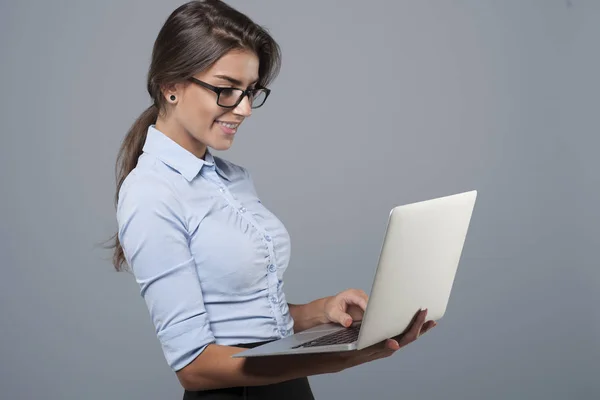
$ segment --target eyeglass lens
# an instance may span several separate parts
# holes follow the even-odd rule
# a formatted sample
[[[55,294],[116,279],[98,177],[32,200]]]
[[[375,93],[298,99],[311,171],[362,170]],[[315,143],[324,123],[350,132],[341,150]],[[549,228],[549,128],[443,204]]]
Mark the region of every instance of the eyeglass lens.
[[[226,89],[221,91],[218,102],[220,106],[230,107],[235,105],[238,101],[243,92],[242,90],[238,89],[230,88],[232,89]],[[252,108],[260,107],[264,102],[266,98],[266,91],[259,89],[249,94],[249,99],[251,103]]]

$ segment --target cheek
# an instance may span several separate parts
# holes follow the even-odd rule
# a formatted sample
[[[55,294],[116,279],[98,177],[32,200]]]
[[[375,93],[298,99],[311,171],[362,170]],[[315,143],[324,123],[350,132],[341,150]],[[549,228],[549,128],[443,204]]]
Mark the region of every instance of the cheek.
[[[202,101],[193,101],[187,102],[182,108],[181,119],[183,123],[189,131],[194,132],[201,133],[212,127],[215,120],[219,118],[223,113],[222,109],[215,104],[206,100]]]

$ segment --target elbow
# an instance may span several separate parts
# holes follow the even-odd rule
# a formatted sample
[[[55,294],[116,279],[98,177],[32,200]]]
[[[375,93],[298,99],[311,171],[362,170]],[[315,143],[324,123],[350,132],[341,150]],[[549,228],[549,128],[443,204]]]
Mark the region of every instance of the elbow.
[[[206,365],[214,365],[213,361],[207,358],[206,349],[211,346],[206,346],[199,355],[181,368],[174,371],[181,386],[188,391],[200,391],[210,389],[210,379],[207,375]]]
[[[184,390],[189,391],[200,391],[206,389],[202,383],[202,380],[196,375],[191,373],[187,367],[185,367],[175,373],[180,383]]]
[[[195,389],[193,389],[193,383],[190,374],[186,373],[185,367],[184,369],[177,371],[176,370],[176,375],[180,384],[183,388],[183,389],[187,391],[191,391]]]
[[[230,355],[228,351],[224,351],[219,352],[219,348],[209,344],[194,360],[175,372],[181,386],[187,391],[201,391],[228,387],[232,383],[229,375],[231,371],[227,371],[228,367],[223,367],[223,359],[227,360]]]
[[[182,387],[187,391],[201,391],[220,388],[219,382],[215,381],[215,377],[208,371],[200,366],[199,363],[192,362],[176,372],[176,375]]]

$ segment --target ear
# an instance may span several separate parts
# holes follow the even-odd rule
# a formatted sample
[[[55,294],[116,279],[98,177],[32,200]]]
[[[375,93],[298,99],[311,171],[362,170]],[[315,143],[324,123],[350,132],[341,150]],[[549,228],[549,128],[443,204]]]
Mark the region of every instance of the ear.
[[[168,102],[169,102],[169,98],[172,94],[177,95],[176,92],[176,86],[172,84],[168,85],[162,85],[161,88],[161,92],[164,99]]]
[[[165,85],[161,86],[161,92],[164,98],[168,103],[172,103],[172,99],[171,101],[170,98],[173,94],[176,98],[179,98],[182,94],[182,92],[184,85],[180,83],[176,83],[178,84],[173,84]]]

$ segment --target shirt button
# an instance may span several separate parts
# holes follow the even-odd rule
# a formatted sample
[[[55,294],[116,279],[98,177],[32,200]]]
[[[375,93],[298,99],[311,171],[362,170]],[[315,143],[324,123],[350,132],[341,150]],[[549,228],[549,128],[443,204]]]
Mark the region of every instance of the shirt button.
[[[225,189],[222,187],[220,187],[219,190],[222,194],[223,193],[225,192]]]
[[[269,235],[265,235],[265,239],[268,243],[269,242],[271,241],[271,237]]]
[[[246,212],[246,208],[244,207],[240,207],[239,209],[240,213],[244,213]]]
[[[275,297],[273,294],[270,298],[270,300],[272,303],[276,303],[277,301],[276,295]]]
[[[281,328],[279,331],[282,336],[285,336],[287,332],[285,329]]]
[[[268,267],[268,270],[271,272],[275,272],[276,270],[276,268],[274,264],[270,264]]]

